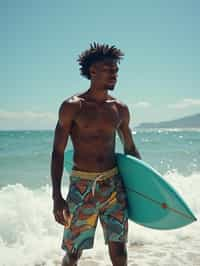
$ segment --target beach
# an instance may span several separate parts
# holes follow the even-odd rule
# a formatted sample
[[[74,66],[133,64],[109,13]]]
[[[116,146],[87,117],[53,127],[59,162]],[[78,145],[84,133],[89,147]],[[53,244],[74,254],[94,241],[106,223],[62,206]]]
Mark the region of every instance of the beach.
[[[53,135],[53,131],[1,131],[0,136],[0,183],[0,266],[52,266],[59,265],[65,252],[60,249],[62,239],[63,227],[55,222],[52,212],[51,187],[49,168]],[[149,229],[130,221],[129,226],[128,251],[128,265],[133,266],[200,266],[200,222],[200,194],[199,190],[200,180],[200,141],[199,132],[179,130],[173,131],[162,130],[158,131],[134,132],[134,138],[144,159],[159,171],[164,177],[183,197],[194,213],[198,220],[190,225],[174,230],[164,231]],[[78,265],[82,266],[111,265],[107,248],[104,244],[102,229],[98,223],[93,250],[85,250]],[[68,189],[68,173],[65,172],[63,178],[62,194],[66,196]],[[122,150],[120,145],[117,141],[117,150]]]

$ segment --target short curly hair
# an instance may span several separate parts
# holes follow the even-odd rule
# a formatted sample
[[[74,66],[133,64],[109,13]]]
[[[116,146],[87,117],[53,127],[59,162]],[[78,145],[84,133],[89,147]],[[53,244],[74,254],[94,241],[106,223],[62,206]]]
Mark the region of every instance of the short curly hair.
[[[91,65],[97,62],[102,61],[106,59],[109,59],[114,60],[118,63],[120,63],[120,60],[123,58],[124,54],[121,50],[117,49],[114,45],[112,46],[110,46],[106,44],[101,44],[93,42],[95,43],[91,44],[90,45],[90,49],[89,49],[85,51],[80,54],[77,61],[79,62],[80,67],[80,71],[81,75],[85,77],[90,80],[90,74],[89,69]]]

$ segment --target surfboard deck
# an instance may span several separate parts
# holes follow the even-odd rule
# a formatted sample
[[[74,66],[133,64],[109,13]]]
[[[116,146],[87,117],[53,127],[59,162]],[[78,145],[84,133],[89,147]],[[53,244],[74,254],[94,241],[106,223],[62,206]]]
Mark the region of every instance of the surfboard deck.
[[[128,202],[128,211],[129,219],[143,226],[155,229],[163,230],[176,229],[187,225],[197,220],[191,210],[183,199],[171,185],[155,170],[149,165],[143,161],[132,156],[118,153],[115,153],[120,174],[122,177],[126,191]],[[72,167],[73,157],[73,150],[65,151],[65,159],[64,164],[67,171],[70,172]]]

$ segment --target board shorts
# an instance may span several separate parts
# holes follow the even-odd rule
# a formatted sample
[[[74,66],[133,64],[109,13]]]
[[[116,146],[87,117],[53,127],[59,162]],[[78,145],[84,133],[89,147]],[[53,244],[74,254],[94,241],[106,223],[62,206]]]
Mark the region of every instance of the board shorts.
[[[102,173],[91,173],[76,171],[73,170],[70,179],[70,184],[68,194],[66,199],[71,217],[69,225],[64,228],[64,231],[62,244],[62,248],[69,254],[76,252],[80,252],[84,249],[89,249],[93,247],[94,239],[98,219],[99,217],[103,230],[105,242],[107,245],[108,241],[127,242],[128,227],[128,223],[127,200],[122,180],[116,167],[112,169]],[[97,178],[93,178],[95,174]]]

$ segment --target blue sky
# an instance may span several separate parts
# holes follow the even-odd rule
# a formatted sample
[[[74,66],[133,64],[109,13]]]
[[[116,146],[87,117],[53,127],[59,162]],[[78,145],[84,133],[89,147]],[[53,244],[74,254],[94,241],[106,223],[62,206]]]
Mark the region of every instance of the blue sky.
[[[79,54],[89,47],[90,43],[94,41],[115,45],[125,53],[124,60],[120,63],[119,79],[113,95],[129,105],[132,127],[142,122],[169,120],[196,113],[200,111],[200,38],[200,1],[172,0],[165,1],[151,0],[97,1],[86,0],[82,1],[52,0],[8,0],[0,2],[0,31],[1,35],[0,48],[0,129],[39,129],[54,128],[57,118],[58,109],[63,100],[76,93],[87,90],[90,82],[79,75],[79,67],[76,61]]]

